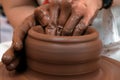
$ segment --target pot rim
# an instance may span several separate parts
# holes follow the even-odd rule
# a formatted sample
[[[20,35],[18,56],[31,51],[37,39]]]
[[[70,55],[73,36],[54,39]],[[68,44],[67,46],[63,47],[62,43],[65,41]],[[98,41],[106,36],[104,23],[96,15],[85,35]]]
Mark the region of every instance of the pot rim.
[[[89,34],[85,34],[84,36],[59,36],[47,35],[39,32],[34,28],[36,27],[33,27],[29,30],[28,35],[28,36],[33,38],[37,40],[41,40],[49,42],[62,42],[69,43],[74,42],[72,43],[79,42],[85,42],[93,40],[98,38],[99,36],[98,32],[93,28],[91,27],[88,28],[89,32],[90,30]]]

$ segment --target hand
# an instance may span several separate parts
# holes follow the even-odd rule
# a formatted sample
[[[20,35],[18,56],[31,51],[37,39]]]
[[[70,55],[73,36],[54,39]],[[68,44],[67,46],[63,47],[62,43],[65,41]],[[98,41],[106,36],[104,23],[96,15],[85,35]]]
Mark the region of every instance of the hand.
[[[39,7],[35,10],[35,13],[30,16],[26,18],[20,26],[15,28],[14,30],[13,37],[13,41],[11,46],[4,54],[2,58],[2,62],[5,64],[6,68],[10,71],[14,70],[19,69],[19,67],[23,65],[24,67],[24,63],[21,63],[22,61],[25,62],[23,58],[25,56],[24,49],[24,41],[29,29],[34,26],[38,25],[42,25],[38,27],[40,28],[38,29],[42,29],[41,30],[44,32],[41,27],[41,26],[44,27],[46,26],[46,33],[50,32],[49,31],[49,28],[47,26],[51,25],[49,24],[54,24],[54,27],[57,23],[58,13],[58,8],[55,2],[50,3],[52,4],[43,5]],[[63,20],[61,24],[60,22],[62,21],[60,20],[59,21],[60,24],[63,25],[65,22],[68,16],[67,17],[65,16],[69,14],[67,13],[61,16],[66,19],[64,20]],[[49,11],[50,11],[48,15],[48,9],[49,5],[50,7]],[[64,13],[62,10],[61,13]],[[21,70],[23,68],[22,66]],[[51,18],[51,22],[50,20]],[[57,28],[56,26],[55,28]],[[53,31],[52,33],[54,33]]]
[[[49,4],[45,5],[42,6],[37,8],[35,11],[35,16],[38,22],[41,23],[43,23],[41,24],[45,26],[43,26],[45,29],[45,33],[51,35],[61,35],[61,32],[67,20],[71,13],[71,7],[70,3],[67,2],[67,0],[61,0],[63,1],[55,0],[51,0]],[[42,21],[44,22],[41,22]]]
[[[40,26],[44,26],[45,23],[44,22],[45,19],[44,18],[40,20],[42,21],[38,22],[40,21],[36,22],[37,20],[36,21],[35,17],[33,13],[32,15],[28,16],[23,22],[22,24],[14,29],[13,38],[12,44],[10,48],[3,54],[2,59],[3,65],[4,63],[7,69],[8,70],[10,71],[15,70],[19,70],[19,72],[22,68],[24,70],[26,65],[25,60],[26,62],[25,57],[24,48],[24,44],[25,36],[26,38],[28,32],[31,27],[35,26],[36,28],[37,29],[41,30],[38,32],[44,33],[43,28]],[[39,7],[42,9],[45,7]],[[49,18],[46,18],[46,22],[47,20]],[[41,25],[37,26],[36,25],[40,24]]]
[[[72,9],[72,13],[65,26],[64,25],[63,35],[67,35],[71,34],[75,26],[76,26],[75,31],[74,29],[73,35],[76,35],[83,34],[83,33],[92,22],[97,13],[100,9],[102,6],[102,0],[71,0]]]
[[[70,36],[75,35],[73,36],[78,36],[84,34],[84,33],[89,25],[91,24],[94,18],[99,10],[102,6],[102,1],[100,0],[49,0],[51,1],[46,8],[45,6],[45,10],[41,10],[41,12],[46,14],[46,18],[49,18],[49,21],[47,21],[47,26],[46,24],[45,30],[46,34],[55,35]],[[37,16],[39,19],[37,19],[40,21],[42,20],[39,20],[41,18],[39,17],[38,16],[43,16],[43,14],[41,15],[40,10],[41,9],[37,9],[35,12],[36,15],[39,15]]]
[[[13,37],[13,41],[12,45],[7,52],[3,55],[2,60],[8,70],[12,70],[16,69],[20,62],[22,53],[24,53],[20,51],[24,51],[21,49],[24,49],[23,42],[27,33],[30,28],[36,25],[41,25],[44,29],[45,27],[45,32],[46,34],[55,35],[64,35],[62,36],[71,35],[81,35],[92,21],[97,12],[101,7],[102,3],[102,1],[98,0],[90,1],[92,0],[73,0],[71,3],[71,4],[65,0],[50,0],[53,1],[49,3],[49,4],[38,7],[35,11],[34,14],[25,19],[25,21],[19,27],[15,28]],[[72,7],[71,5],[72,3]]]
[[[2,62],[5,64],[7,69],[11,71],[12,70],[16,69],[20,62],[20,56],[21,58],[23,51],[22,53],[23,46],[23,42],[26,35],[28,31],[31,27],[35,25],[35,23],[34,16],[32,15],[28,17],[27,17],[20,26],[15,28],[14,30],[13,37],[13,41],[11,46],[4,54],[2,58]]]
[[[24,69],[24,68],[26,64],[21,62],[25,62],[25,59],[22,58],[25,58],[24,47],[24,43],[23,45],[26,36],[28,32],[29,29],[34,26],[36,26],[37,29],[38,27],[40,31],[41,30],[42,33],[43,31],[43,30],[41,26],[45,26],[45,24],[46,24],[44,20],[50,19],[48,18],[41,18],[41,21],[37,21],[35,18],[34,14],[33,14],[29,16],[23,21],[23,22],[22,24],[14,29],[13,38],[12,44],[10,48],[3,54],[2,59],[3,65],[4,63],[7,69],[8,70],[10,71],[20,69],[20,67]],[[42,9],[40,10],[44,9],[44,6],[39,8]],[[36,25],[40,24],[41,25],[37,26]]]

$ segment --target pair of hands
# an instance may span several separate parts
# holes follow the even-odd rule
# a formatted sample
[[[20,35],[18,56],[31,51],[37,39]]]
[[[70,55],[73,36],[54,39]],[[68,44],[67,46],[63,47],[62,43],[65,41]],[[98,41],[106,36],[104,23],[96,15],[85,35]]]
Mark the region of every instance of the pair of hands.
[[[41,22],[41,25],[45,27],[45,33],[48,34],[52,35],[67,36],[77,36],[82,35],[89,25],[92,23],[93,19],[96,15],[96,14],[101,7],[102,5],[102,1],[97,0],[93,0],[95,3],[99,3],[98,4],[94,4],[94,3],[90,1],[92,0],[51,0],[51,3],[47,5],[42,6],[36,9],[35,12],[35,16],[37,19],[40,24]],[[43,16],[44,14],[44,18]]]
[[[23,52],[22,52],[24,48],[23,49],[24,45],[23,42],[27,34],[28,30],[32,27],[37,25],[41,25],[40,28],[43,29],[43,28],[46,30],[42,31],[47,34],[54,35],[70,36],[72,35],[76,36],[77,35],[82,35],[87,28],[92,22],[97,13],[102,6],[102,0],[50,0],[50,3],[45,5],[43,5],[35,9],[34,14],[31,15],[26,18],[20,26],[15,28],[14,31],[13,38],[13,42],[11,46],[5,53],[2,58],[2,61],[5,65],[7,69],[11,71],[16,69],[22,65],[24,64],[20,61],[24,58],[22,58],[25,53]]]

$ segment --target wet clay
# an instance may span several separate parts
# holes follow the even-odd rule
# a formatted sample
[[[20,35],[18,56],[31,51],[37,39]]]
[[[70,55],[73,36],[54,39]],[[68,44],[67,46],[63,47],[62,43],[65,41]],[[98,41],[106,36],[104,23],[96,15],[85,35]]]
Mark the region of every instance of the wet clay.
[[[28,66],[32,69],[36,71],[41,72],[46,74],[57,75],[75,75],[92,72],[98,69],[99,67],[99,62],[100,54],[102,47],[101,41],[99,40],[98,35],[98,34],[94,29],[90,28],[88,30],[86,34],[87,35],[77,37],[77,36],[68,37],[66,36],[56,36],[41,34],[36,31],[36,27],[33,27],[29,32],[29,34],[27,38],[26,39],[26,54],[28,61]],[[37,61],[37,65],[36,63]],[[90,67],[87,67],[88,66]]]
[[[105,57],[101,57],[100,55],[102,47],[102,44],[100,40],[99,41],[98,33],[95,29],[91,28],[89,28],[86,32],[84,36],[71,36],[73,37],[65,36],[54,36],[46,35],[42,33],[44,31],[38,26],[34,27],[29,31],[29,32],[25,42],[25,47],[27,63],[28,66],[26,71],[22,73],[21,73],[14,71],[10,71],[12,72],[7,71],[4,65],[2,64],[1,63],[0,70],[0,80],[119,80],[120,78],[119,73],[120,75],[120,62],[118,62],[109,58]]]
[[[35,9],[34,15],[36,20],[38,23],[38,25],[40,25],[44,28],[45,34],[57,36],[78,36],[83,35],[85,30],[86,30],[88,26],[86,26],[83,24],[81,24],[80,20],[82,19],[80,15],[76,14],[74,10],[72,10],[71,4],[65,0],[64,0],[60,3],[56,2],[58,1],[50,3],[46,5],[41,6]]]
[[[23,52],[25,53],[24,59],[25,58],[26,60],[27,68],[25,72],[11,71],[12,72],[7,71],[4,65],[0,63],[0,80],[120,80],[120,75],[119,77],[120,71],[120,62],[118,62],[112,59],[105,57],[101,56],[100,54],[102,50],[102,44],[97,31],[91,27],[87,28],[85,31],[81,30],[80,25],[79,25],[75,28],[76,25],[79,21],[79,16],[71,15],[71,10],[70,8],[68,14],[66,14],[66,8],[67,8],[69,4],[65,3],[61,3],[64,4],[61,9],[62,10],[60,16],[58,24],[57,25],[57,20],[59,11],[61,4],[52,3],[51,5],[50,3],[50,9],[47,9],[49,5],[41,7],[37,9],[36,10],[34,15],[38,23],[38,25],[36,25],[29,30],[28,34],[25,39]],[[66,22],[69,15],[70,19]],[[23,66],[18,69],[25,67]],[[48,15],[44,17],[43,15]],[[50,14],[47,13],[50,11]],[[84,35],[80,35],[84,33]],[[46,12],[41,12],[44,11]]]

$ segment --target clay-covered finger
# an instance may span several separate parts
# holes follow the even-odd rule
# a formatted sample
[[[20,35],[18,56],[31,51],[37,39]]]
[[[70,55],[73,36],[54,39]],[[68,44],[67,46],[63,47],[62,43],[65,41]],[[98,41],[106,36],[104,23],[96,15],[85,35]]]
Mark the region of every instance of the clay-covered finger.
[[[50,20],[51,18],[50,22],[55,25],[57,24],[58,17],[59,13],[60,6],[58,2],[51,2],[50,5]]]
[[[49,9],[49,4],[44,4],[46,5],[41,5],[41,6],[35,9],[34,14],[37,22],[39,22],[41,26],[45,27],[46,26],[47,26],[50,20]]]
[[[50,21],[48,25],[45,30],[46,34],[52,35],[56,35],[56,31],[57,23],[59,12],[59,2],[58,4],[55,0],[55,2],[51,2],[50,5],[50,10],[49,8],[50,12],[49,10],[50,14]]]
[[[63,27],[70,16],[71,14],[72,9],[71,8],[71,4],[66,0],[62,0],[61,4],[60,5],[60,14],[58,20],[57,33],[57,35],[60,35],[62,31]]]
[[[57,30],[55,25],[54,25],[50,23],[49,24],[45,29],[45,33],[49,35],[56,35],[56,30]]]
[[[64,26],[64,25],[71,14],[72,8],[71,10],[71,5],[68,1],[64,0],[62,0],[62,3],[60,5],[60,14],[58,20],[58,25]]]
[[[84,15],[84,16],[82,20],[80,21],[86,25],[84,26],[89,26],[91,23],[92,25],[92,23],[98,12],[99,11],[89,11],[85,14]]]
[[[40,25],[36,25],[38,26],[34,26],[34,30],[39,33],[43,33],[44,35],[45,32],[42,26]]]
[[[77,13],[72,13],[72,14],[66,23],[63,29],[62,34],[64,36],[71,36],[73,32],[74,29],[82,16],[75,14]]]
[[[12,71],[16,69],[19,63],[19,58],[14,59],[9,65],[6,65],[6,69],[9,71]]]
[[[79,25],[78,23],[73,32],[73,36],[79,36],[84,34],[82,33],[84,33],[86,28],[88,27],[83,24],[84,23],[79,22]]]
[[[3,64],[7,65],[11,63],[14,59],[15,58],[14,51],[13,47],[11,47],[3,54],[2,59]]]
[[[13,46],[16,51],[18,51],[22,49],[23,47],[23,42],[26,35],[29,29],[35,25],[36,23],[35,22],[34,15],[31,15],[25,19],[22,24],[14,29],[13,38]]]
[[[83,35],[87,29],[89,25],[93,22],[94,16],[95,18],[96,13],[92,12],[94,13],[91,13],[85,14],[78,24],[74,30],[73,35],[76,36]]]

